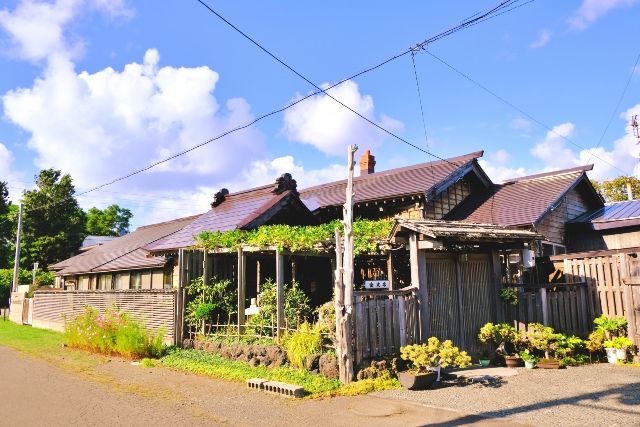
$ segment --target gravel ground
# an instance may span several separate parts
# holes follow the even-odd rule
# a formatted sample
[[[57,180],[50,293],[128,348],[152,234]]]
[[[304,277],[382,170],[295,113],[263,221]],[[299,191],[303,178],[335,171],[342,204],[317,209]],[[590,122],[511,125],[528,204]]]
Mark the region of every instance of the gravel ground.
[[[462,412],[497,418],[508,417],[512,421],[533,425],[592,426],[605,425],[609,426],[626,425],[640,426],[640,368],[599,364],[594,365],[556,370],[546,370],[542,369],[528,370],[518,367],[518,375],[501,379],[486,385],[462,383],[462,381],[446,381],[441,388],[423,391],[392,390],[376,393],[378,396],[419,402],[434,407],[451,409]]]

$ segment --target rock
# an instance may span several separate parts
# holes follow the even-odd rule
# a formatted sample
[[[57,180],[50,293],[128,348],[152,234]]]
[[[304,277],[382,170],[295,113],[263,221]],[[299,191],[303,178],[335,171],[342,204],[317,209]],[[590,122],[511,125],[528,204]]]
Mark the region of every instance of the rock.
[[[331,379],[335,379],[339,378],[339,371],[338,362],[336,356],[332,355],[325,354],[320,357],[319,362],[319,368],[320,374],[326,377]]]
[[[319,369],[319,362],[321,355],[319,354],[313,354],[315,355],[306,356],[303,361],[303,365],[306,370],[309,371],[318,371]]]

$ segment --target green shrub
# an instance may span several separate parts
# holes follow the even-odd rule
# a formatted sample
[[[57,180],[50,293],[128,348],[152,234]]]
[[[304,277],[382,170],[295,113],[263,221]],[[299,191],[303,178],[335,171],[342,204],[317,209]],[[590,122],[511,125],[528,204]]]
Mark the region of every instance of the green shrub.
[[[67,346],[107,354],[120,355],[127,358],[158,357],[163,353],[163,347],[164,331],[160,330],[156,335],[150,335],[142,325],[131,318],[126,314],[109,308],[104,315],[100,315],[96,309],[88,306],[84,313],[65,323],[64,339]]]
[[[217,315],[223,323],[229,320],[230,315],[236,311],[236,298],[237,292],[231,281],[213,279],[212,283],[205,285],[201,276],[192,281],[186,288],[187,294],[195,298],[188,302],[185,311],[185,319],[188,324],[193,325],[198,325],[205,321],[213,321]]]
[[[285,340],[284,345],[287,351],[287,356],[291,365],[297,368],[304,368],[304,359],[308,356],[321,353],[322,347],[322,337],[317,328],[313,328],[306,322],[301,325],[300,326],[299,330],[293,333]]]
[[[277,290],[276,285],[272,280],[268,280],[260,286],[261,290],[259,296],[260,313],[254,315],[249,318],[249,325],[257,332],[261,335],[266,335],[270,334],[276,320],[277,308]],[[309,318],[312,313],[309,298],[299,286],[297,282],[289,284],[284,284],[284,310],[286,326],[292,328]]]

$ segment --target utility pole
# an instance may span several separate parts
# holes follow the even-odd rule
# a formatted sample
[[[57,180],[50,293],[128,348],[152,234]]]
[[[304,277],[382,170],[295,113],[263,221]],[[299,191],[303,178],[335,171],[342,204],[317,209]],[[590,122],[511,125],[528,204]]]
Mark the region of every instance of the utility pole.
[[[20,202],[19,206],[18,221],[18,225],[16,237],[16,245],[14,263],[13,281],[12,292],[17,292],[19,281],[19,273],[20,251],[20,247],[22,228],[23,205]]]
[[[353,194],[354,154],[357,150],[357,146],[351,144],[348,148],[348,177],[346,191],[346,199],[343,210],[344,242],[343,244],[339,229],[335,229],[336,247],[335,298],[336,322],[336,350],[338,361],[340,381],[344,384],[351,382],[353,378],[352,314],[353,292],[353,264],[354,260],[353,251]]]

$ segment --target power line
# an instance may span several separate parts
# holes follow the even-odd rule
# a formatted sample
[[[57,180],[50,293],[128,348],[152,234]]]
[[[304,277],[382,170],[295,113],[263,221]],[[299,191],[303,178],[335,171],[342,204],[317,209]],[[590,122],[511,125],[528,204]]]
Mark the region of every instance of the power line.
[[[499,100],[522,114],[542,127],[582,150],[586,150],[586,149],[566,136],[556,131],[551,127],[534,117],[530,114],[506,99],[496,93],[484,85],[480,83],[468,75],[426,49],[426,53],[453,71],[466,79],[475,85]],[[615,165],[599,157],[592,153],[592,156],[598,159],[612,167],[626,174],[629,174],[627,172]]]
[[[340,105],[353,113],[373,126],[400,141],[416,149],[445,162],[446,160],[412,143],[386,128],[368,118],[336,98],[328,92],[330,88],[323,89],[284,61],[224,17],[202,0],[195,0],[230,27],[265,53],[297,76],[312,86],[318,91],[329,97]],[[507,7],[519,2],[521,0],[505,0],[483,13],[477,13],[464,20],[459,24],[446,30],[441,33],[422,42],[387,61],[385,63],[412,52],[416,49],[423,48],[432,42],[461,30],[479,21],[484,20],[493,14]]]
[[[211,143],[231,134],[247,128],[264,119],[284,111],[316,95],[323,93],[353,112],[376,127],[386,132],[405,143],[440,160],[451,163],[446,159],[429,152],[409,142],[365,117],[336,99],[326,92],[348,81],[375,70],[410,53],[417,48],[422,48],[433,42],[463,29],[516,9],[517,7],[508,8],[521,0],[506,0],[483,12],[478,13],[456,25],[436,35],[429,38],[402,52],[337,82],[323,89],[310,81],[268,51],[212,9],[205,3],[199,0],[201,4],[241,34],[302,78],[318,90],[313,92],[282,107],[264,114],[244,124],[231,129],[184,150],[141,168],[130,172],[124,175],[76,194],[75,197],[79,197],[132,177]],[[46,208],[62,201],[57,201],[31,210]],[[522,5],[530,3],[535,0],[530,0]]]
[[[603,140],[617,112],[622,102],[627,91],[631,81],[636,71],[638,64],[640,60],[640,52],[637,57],[633,67],[630,73],[627,81],[621,94],[615,107],[612,112],[603,132],[596,145],[592,150],[589,158],[587,162],[588,163],[594,155],[595,150],[599,147]]]
[[[430,151],[428,136],[423,105],[421,91],[417,71],[415,61],[415,51],[411,53],[411,58],[416,85],[420,109],[421,116],[423,127],[425,140],[425,144],[428,151]],[[430,167],[432,178],[436,183],[435,172],[432,167]]]

